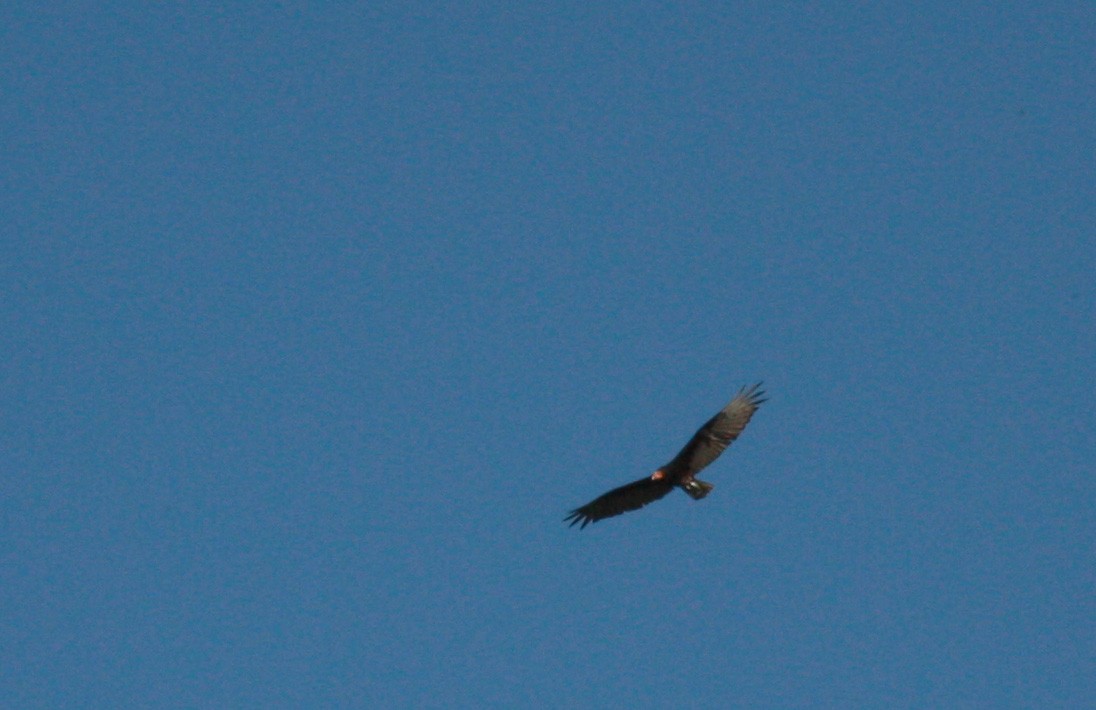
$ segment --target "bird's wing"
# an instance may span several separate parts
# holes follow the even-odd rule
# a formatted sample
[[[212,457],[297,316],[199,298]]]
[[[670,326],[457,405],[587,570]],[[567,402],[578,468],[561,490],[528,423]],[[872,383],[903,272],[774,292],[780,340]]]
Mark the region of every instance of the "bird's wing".
[[[747,389],[741,389],[728,405],[703,425],[670,463],[663,467],[669,474],[695,474],[713,462],[741,433],[760,404],[766,401],[760,382]]]
[[[665,479],[656,480],[646,477],[612,490],[604,494],[583,506],[572,511],[563,521],[571,521],[571,526],[581,522],[581,528],[592,522],[594,522],[640,508],[663,497],[671,491],[675,484]]]

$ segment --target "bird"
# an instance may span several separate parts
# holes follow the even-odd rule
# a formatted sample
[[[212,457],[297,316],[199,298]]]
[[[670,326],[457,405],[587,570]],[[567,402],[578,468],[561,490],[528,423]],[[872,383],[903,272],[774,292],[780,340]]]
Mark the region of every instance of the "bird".
[[[592,523],[638,509],[664,497],[675,487],[679,487],[695,500],[703,499],[714,488],[713,484],[698,479],[694,476],[715,460],[742,432],[760,405],[767,400],[759,382],[748,388],[743,387],[727,405],[704,424],[673,459],[648,476],[609,491],[582,506],[571,511],[564,519],[571,527],[580,523],[580,530]]]

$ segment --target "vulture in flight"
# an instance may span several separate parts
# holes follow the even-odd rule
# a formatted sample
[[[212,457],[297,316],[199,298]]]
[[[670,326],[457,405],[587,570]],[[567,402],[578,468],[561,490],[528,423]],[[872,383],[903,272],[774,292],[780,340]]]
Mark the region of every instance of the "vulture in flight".
[[[676,485],[697,501],[702,499],[714,488],[712,484],[696,479],[695,475],[715,460],[742,432],[759,406],[766,401],[760,382],[747,389],[743,387],[729,403],[700,428],[683,448],[671,461],[655,471],[649,476],[617,488],[570,512],[564,521],[570,521],[571,526],[581,522],[580,529],[591,523],[640,508],[667,495]]]

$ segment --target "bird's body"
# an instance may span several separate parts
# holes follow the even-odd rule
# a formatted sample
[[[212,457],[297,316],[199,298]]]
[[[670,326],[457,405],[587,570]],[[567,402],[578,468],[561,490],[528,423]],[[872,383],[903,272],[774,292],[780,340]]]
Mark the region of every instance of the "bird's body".
[[[760,391],[760,382],[747,389],[741,389],[731,402],[702,426],[674,458],[649,476],[612,490],[570,513],[564,520],[584,528],[587,524],[640,508],[667,495],[675,487],[679,487],[696,500],[702,499],[713,489],[713,485],[695,478],[697,473],[715,460],[740,434],[764,399],[764,392]]]

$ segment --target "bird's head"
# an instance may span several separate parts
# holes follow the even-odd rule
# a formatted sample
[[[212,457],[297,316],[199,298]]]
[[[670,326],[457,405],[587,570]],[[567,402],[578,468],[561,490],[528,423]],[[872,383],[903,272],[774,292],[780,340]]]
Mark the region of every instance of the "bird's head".
[[[661,469],[657,470],[651,474],[650,479],[654,481],[664,480],[666,473]]]

